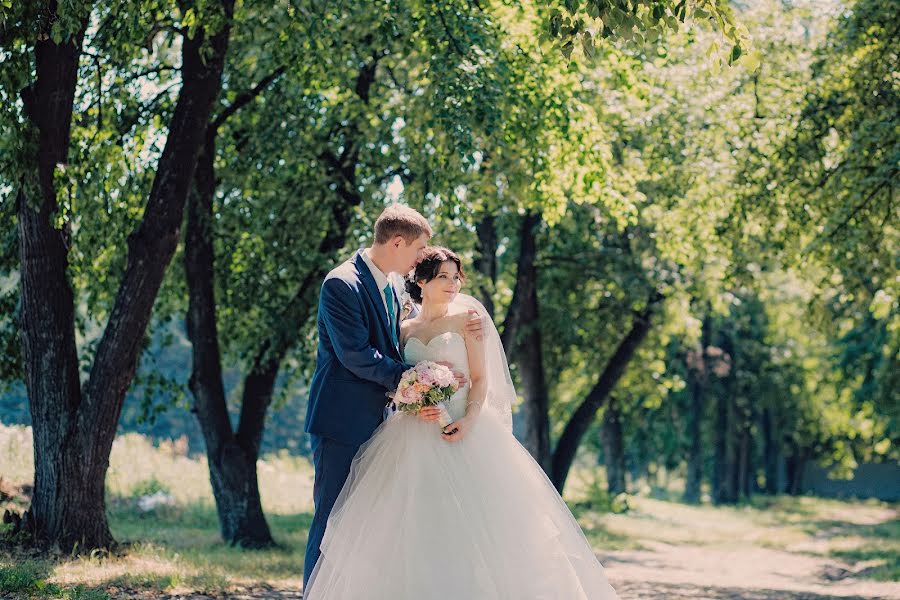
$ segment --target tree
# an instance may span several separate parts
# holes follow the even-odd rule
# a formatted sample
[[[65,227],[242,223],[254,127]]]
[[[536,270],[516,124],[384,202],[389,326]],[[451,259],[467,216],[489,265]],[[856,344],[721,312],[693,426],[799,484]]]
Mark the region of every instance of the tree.
[[[845,369],[862,377],[858,398],[861,411],[886,418],[889,430],[900,431],[900,406],[896,395],[900,335],[900,290],[894,273],[900,265],[895,249],[900,241],[895,193],[900,179],[900,106],[894,68],[900,48],[895,5],[886,0],[859,0],[851,3],[835,22],[814,58],[811,87],[795,116],[789,137],[780,145],[777,158],[770,170],[770,187],[777,192],[768,210],[776,214],[770,234],[783,249],[782,254],[804,264],[816,263],[821,266],[822,301],[828,306],[831,327],[836,331],[835,344]],[[873,341],[863,353],[857,341],[864,339]]]
[[[68,279],[68,254],[72,236],[70,214],[57,203],[60,196],[58,166],[67,163],[80,55],[92,8],[88,3],[47,4],[23,7],[13,15],[12,35],[4,39],[5,48],[15,56],[14,66],[26,65],[32,52],[35,62],[32,81],[21,89],[22,105],[17,206],[21,301],[20,323],[25,379],[34,426],[35,462],[35,493],[23,523],[35,537],[66,547],[99,548],[113,545],[105,511],[105,476],[122,401],[140,357],[140,346],[163,275],[175,249],[184,206],[208,116],[217,95],[227,46],[232,4],[226,0],[197,17],[209,17],[209,30],[196,25],[182,41],[183,82],[153,183],[139,226],[128,238],[128,258],[110,316],[83,384],[79,381],[79,359],[75,343],[74,294]],[[15,91],[6,86],[17,81],[7,74],[3,81],[7,98]],[[33,19],[39,23],[36,42],[28,36]],[[183,16],[197,10],[187,2],[180,6]],[[98,16],[114,19],[119,15],[114,11],[101,11]]]
[[[685,354],[690,394],[690,407],[688,413],[687,435],[689,446],[687,458],[687,469],[683,501],[690,503],[699,503],[701,499],[701,489],[703,478],[704,455],[703,450],[703,421],[706,410],[706,394],[711,370],[718,365],[716,348],[710,346],[711,326],[711,318],[707,315],[703,320],[701,338],[698,345],[687,350]]]
[[[241,93],[211,121],[197,173],[187,228],[185,267],[190,298],[187,323],[194,350],[194,369],[190,384],[205,440],[223,539],[243,546],[264,547],[273,543],[263,516],[257,486],[256,464],[267,411],[275,393],[276,380],[289,353],[296,350],[315,308],[318,286],[347,242],[359,242],[360,230],[351,230],[351,218],[373,197],[383,196],[386,181],[398,176],[406,179],[454,177],[443,169],[420,172],[409,163],[429,155],[449,161],[448,169],[458,169],[458,157],[468,150],[465,136],[436,153],[417,147],[408,153],[390,150],[398,132],[430,130],[438,138],[484,127],[479,114],[462,110],[448,129],[440,105],[456,91],[459,81],[439,78],[429,82],[416,72],[440,67],[443,60],[466,60],[476,47],[490,51],[490,25],[459,11],[445,18],[433,5],[421,13],[419,3],[382,5],[386,17],[372,24],[373,4],[354,11],[326,11],[320,16],[330,24],[328,38],[318,44],[302,41],[294,51],[320,57],[309,66],[293,67],[290,56],[247,92]],[[232,430],[222,383],[217,312],[225,310],[231,352],[249,353],[237,427]],[[393,22],[398,10],[407,10],[430,33],[421,38]],[[296,29],[300,40],[310,40],[309,24],[288,12],[286,27]],[[250,34],[248,48],[233,51],[236,70],[244,66],[241,51],[255,53],[260,36]],[[312,202],[283,192],[300,181],[311,187]],[[286,81],[271,93],[263,94],[267,83],[283,74]],[[216,150],[218,132],[237,141]],[[226,175],[216,176],[216,160],[229,165]],[[289,85],[306,90],[299,99],[293,90],[280,91]],[[285,236],[285,229],[301,228],[306,234]],[[236,115],[238,108],[254,102],[253,110]],[[220,306],[215,299],[217,283],[225,300]],[[281,198],[262,198],[270,188]],[[289,122],[283,114],[288,105],[293,119]],[[477,77],[468,83],[486,88]],[[267,181],[258,180],[260,170]]]

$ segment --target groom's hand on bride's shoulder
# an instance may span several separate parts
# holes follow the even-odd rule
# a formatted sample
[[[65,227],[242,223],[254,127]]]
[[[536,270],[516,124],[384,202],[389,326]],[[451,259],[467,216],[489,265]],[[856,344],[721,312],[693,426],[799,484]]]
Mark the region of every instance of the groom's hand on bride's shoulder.
[[[466,334],[472,336],[477,340],[482,340],[484,335],[484,319],[475,309],[468,309],[468,318],[465,325]]]

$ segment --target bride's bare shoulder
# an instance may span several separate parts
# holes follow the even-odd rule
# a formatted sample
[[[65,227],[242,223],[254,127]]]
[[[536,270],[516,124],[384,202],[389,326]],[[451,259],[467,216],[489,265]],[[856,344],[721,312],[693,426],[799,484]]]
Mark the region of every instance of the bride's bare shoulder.
[[[447,317],[447,330],[461,333],[464,331],[466,323],[468,319],[468,313],[465,309],[455,312],[451,312]]]
[[[420,328],[421,324],[417,316],[400,321],[400,336],[402,342],[406,340]]]
[[[419,317],[417,316],[400,321],[400,341],[403,345],[411,337],[417,337],[428,329]]]

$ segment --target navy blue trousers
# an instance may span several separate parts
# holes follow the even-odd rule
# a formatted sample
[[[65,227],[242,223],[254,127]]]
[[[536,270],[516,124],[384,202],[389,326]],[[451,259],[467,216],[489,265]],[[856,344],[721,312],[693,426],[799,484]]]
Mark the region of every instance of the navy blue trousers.
[[[311,435],[311,443],[315,476],[313,494],[315,508],[313,520],[310,528],[305,556],[303,577],[305,590],[310,576],[320,555],[320,545],[324,536],[327,521],[337,498],[349,474],[352,461],[360,446],[344,444],[328,438]]]

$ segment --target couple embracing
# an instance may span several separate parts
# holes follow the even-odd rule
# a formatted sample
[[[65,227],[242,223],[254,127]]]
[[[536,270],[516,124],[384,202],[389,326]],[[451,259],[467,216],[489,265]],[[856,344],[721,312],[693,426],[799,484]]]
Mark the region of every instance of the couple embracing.
[[[541,468],[512,435],[511,406],[516,396],[499,336],[482,304],[459,291],[466,278],[461,258],[449,249],[427,246],[433,231],[424,217],[406,206],[392,205],[376,221],[374,243],[329,273],[322,286],[318,314],[319,340],[316,371],[311,384],[306,424],[313,450],[315,511],[305,555],[304,600],[357,600],[490,600],[613,600],[617,598],[581,529]],[[404,372],[426,360],[448,366],[462,384],[447,402],[451,424],[440,427],[438,408],[428,407],[415,412],[390,410],[387,394],[396,391]],[[404,319],[399,300],[404,290],[416,304],[412,315]],[[404,275],[405,290],[396,289],[391,274]]]

